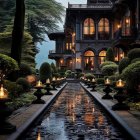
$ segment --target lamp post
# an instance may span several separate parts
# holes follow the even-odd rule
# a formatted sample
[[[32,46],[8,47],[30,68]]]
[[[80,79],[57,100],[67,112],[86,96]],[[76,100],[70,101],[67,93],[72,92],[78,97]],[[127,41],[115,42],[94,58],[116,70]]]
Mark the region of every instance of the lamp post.
[[[91,82],[91,87],[92,87],[91,91],[97,91],[95,89],[96,85],[96,81],[94,77]]]
[[[1,84],[0,91],[0,134],[8,134],[14,132],[16,130],[16,126],[15,126],[10,123],[6,121],[8,116],[10,116],[12,114],[12,110],[8,108],[9,107],[5,104],[11,100],[8,98],[8,91],[2,87],[4,86],[2,85]]]
[[[57,90],[56,87],[56,78],[54,77],[53,76],[52,83],[53,90]]]
[[[52,89],[51,86],[50,79],[47,79],[45,85],[46,83],[46,87],[44,88],[48,91],[44,94],[47,95],[54,95],[49,91]]]
[[[110,95],[108,94],[113,91],[112,90],[110,87],[111,85],[111,81],[107,78],[105,81],[105,85],[106,87],[102,90],[106,93],[105,94],[102,98],[103,99],[112,99],[114,98]]]
[[[43,87],[42,82],[38,81],[35,87],[37,90],[38,91],[35,91],[34,95],[38,98],[31,103],[34,104],[44,104],[46,102],[40,98],[44,95],[43,94],[42,91],[41,91],[44,86]]]
[[[123,91],[124,90],[125,82],[124,81],[120,79],[120,81],[119,79],[116,83],[116,88],[118,91],[116,95],[114,95],[114,99],[115,99],[119,102],[117,103],[116,104],[112,106],[112,110],[129,110],[130,109],[129,106],[128,106],[124,103],[122,103],[126,100],[127,96]]]

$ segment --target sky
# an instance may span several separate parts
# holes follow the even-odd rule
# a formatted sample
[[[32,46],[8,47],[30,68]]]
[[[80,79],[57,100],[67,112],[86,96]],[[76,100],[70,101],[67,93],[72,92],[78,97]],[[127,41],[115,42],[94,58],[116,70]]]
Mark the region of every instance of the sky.
[[[48,59],[49,50],[54,50],[55,48],[55,43],[54,41],[50,41],[47,35],[46,34],[45,39],[47,41],[40,43],[42,44],[38,43],[37,46],[38,50],[39,48],[39,52],[36,56],[35,60],[37,65],[36,66],[37,69],[39,69],[39,68],[43,62],[47,62],[50,63],[54,62],[55,64],[55,61],[51,59]],[[62,3],[62,4],[66,9],[68,6],[68,2],[71,4],[86,4],[87,0],[55,0],[57,1],[61,3]],[[63,19],[63,23],[59,23],[60,30],[64,29],[63,28],[64,21],[65,17]]]

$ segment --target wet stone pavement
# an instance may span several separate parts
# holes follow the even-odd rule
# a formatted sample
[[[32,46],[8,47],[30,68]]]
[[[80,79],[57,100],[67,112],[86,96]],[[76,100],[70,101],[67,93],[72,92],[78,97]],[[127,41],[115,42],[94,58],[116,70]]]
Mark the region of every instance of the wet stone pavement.
[[[99,106],[95,100],[88,95],[80,85],[79,83],[69,83],[62,92],[61,94],[56,101],[49,109],[46,114],[40,122],[41,123],[37,124],[30,130],[28,132],[23,139],[30,140],[127,140],[120,131],[119,127],[116,126],[116,123],[112,122],[111,118],[105,113],[103,109]]]

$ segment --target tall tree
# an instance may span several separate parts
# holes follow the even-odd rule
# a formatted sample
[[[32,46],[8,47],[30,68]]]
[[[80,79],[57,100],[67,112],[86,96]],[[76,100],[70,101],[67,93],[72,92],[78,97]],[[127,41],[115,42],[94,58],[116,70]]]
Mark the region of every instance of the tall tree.
[[[106,56],[106,60],[109,61],[114,61],[114,53],[112,48],[108,48],[107,51]]]
[[[24,28],[25,11],[25,5],[24,0],[16,0],[16,10],[15,14],[14,25],[12,35],[12,42],[11,53],[11,57],[15,59],[18,63],[19,64],[20,64],[21,58],[22,47],[22,43]]]

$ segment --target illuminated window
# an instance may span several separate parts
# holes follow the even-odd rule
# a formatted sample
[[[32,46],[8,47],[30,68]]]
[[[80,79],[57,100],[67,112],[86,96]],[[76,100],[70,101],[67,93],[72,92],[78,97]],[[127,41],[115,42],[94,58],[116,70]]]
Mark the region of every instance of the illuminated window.
[[[95,56],[93,51],[86,51],[84,54],[84,69],[87,70],[93,70],[94,68],[94,56]]]
[[[94,22],[91,18],[87,18],[84,22],[83,33],[84,39],[94,39],[95,35],[95,27]]]
[[[124,17],[122,21],[122,35],[125,36],[129,36],[130,34],[130,17]]]
[[[98,26],[98,38],[101,40],[108,40],[109,38],[109,20],[107,18],[103,18],[99,21]]]
[[[123,57],[124,59],[124,53],[122,49],[120,48],[115,48],[117,47],[114,48],[115,60],[116,62],[120,61]]]
[[[106,52],[107,51],[103,50],[99,53],[99,57],[98,61],[99,59],[99,64],[101,64],[105,61],[106,53]]]

